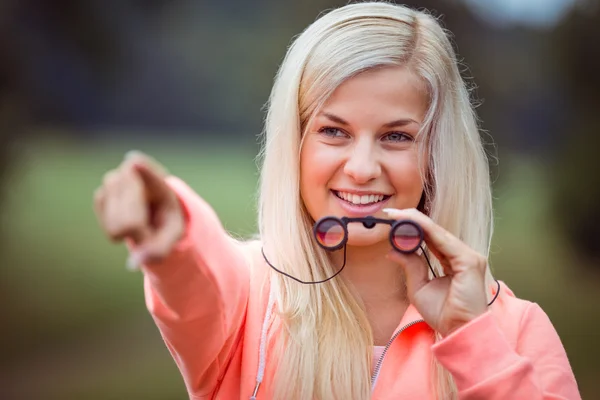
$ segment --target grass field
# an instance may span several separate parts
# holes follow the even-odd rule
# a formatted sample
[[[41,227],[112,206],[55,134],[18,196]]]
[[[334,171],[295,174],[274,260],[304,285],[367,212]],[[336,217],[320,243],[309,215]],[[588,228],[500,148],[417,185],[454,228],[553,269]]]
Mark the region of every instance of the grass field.
[[[10,180],[2,227],[5,249],[0,256],[0,297],[4,302],[3,338],[0,350],[0,394],[3,399],[41,398],[50,399],[185,399],[186,395],[181,379],[144,307],[140,274],[126,272],[124,265],[126,255],[124,247],[108,243],[97,228],[92,208],[92,194],[105,172],[119,163],[124,153],[132,147],[125,144],[78,144],[66,141],[28,146]],[[492,257],[494,272],[521,297],[540,303],[552,319],[564,342],[585,398],[597,398],[600,394],[596,387],[600,349],[595,344],[600,318],[599,278],[586,274],[586,269],[565,242],[554,224],[547,201],[549,181],[541,165],[515,159],[504,162],[501,179],[495,188],[497,224]],[[255,191],[257,180],[255,149],[189,143],[167,146],[160,143],[149,143],[135,148],[152,154],[197,191],[215,208],[227,229],[239,235],[255,233]]]

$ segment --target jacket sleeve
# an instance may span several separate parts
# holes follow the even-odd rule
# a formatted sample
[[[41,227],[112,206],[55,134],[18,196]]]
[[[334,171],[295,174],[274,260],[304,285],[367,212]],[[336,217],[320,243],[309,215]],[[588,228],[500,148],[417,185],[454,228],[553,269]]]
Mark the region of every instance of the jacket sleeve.
[[[245,317],[249,291],[250,275],[249,265],[241,247],[226,233],[212,208],[178,178],[168,178],[168,183],[175,191],[183,207],[187,222],[184,236],[165,260],[159,263],[142,266],[146,304],[166,344],[184,379],[190,397],[196,399],[210,396],[217,387],[235,348],[239,342]]]
[[[533,303],[528,306],[521,320],[517,347],[511,346],[501,331],[490,311],[467,324],[433,346],[433,353],[440,362],[454,377],[461,400],[487,399],[485,400],[506,399],[548,400],[577,400],[581,399],[575,379],[562,343],[549,318],[537,304]]]

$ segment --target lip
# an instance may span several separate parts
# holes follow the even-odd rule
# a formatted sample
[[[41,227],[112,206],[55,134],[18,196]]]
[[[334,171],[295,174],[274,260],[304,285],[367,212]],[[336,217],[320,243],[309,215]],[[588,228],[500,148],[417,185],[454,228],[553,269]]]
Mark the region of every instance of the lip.
[[[354,205],[338,197],[331,191],[330,193],[339,203],[341,207],[345,212],[347,217],[364,217],[375,214],[382,209],[385,208],[387,203],[391,197],[388,198],[380,202],[370,205],[365,206],[361,205]],[[365,194],[376,194],[373,192],[362,192]],[[350,192],[354,194],[359,194],[359,192]]]
[[[331,189],[332,191],[339,192],[344,192],[359,195],[378,195],[391,196],[390,194],[382,192],[376,191],[361,190],[349,189],[339,189],[335,188],[337,189]]]

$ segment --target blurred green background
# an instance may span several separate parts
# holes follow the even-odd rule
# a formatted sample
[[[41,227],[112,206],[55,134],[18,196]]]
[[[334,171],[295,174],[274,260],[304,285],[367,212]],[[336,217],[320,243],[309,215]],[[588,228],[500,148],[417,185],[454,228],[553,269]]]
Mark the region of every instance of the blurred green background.
[[[142,275],[125,271],[126,252],[122,246],[110,244],[98,230],[92,208],[92,194],[105,172],[119,164],[125,152],[134,148],[151,154],[191,185],[216,209],[228,230],[243,236],[255,233],[255,205],[257,140],[272,79],[290,41],[321,12],[346,2],[318,0],[299,2],[269,0],[204,2],[182,0],[146,1],[5,0],[0,5],[0,284],[2,311],[0,342],[0,399],[186,399],[182,380],[143,304]],[[505,281],[520,297],[539,303],[551,318],[565,345],[584,399],[600,398],[596,382],[600,372],[598,333],[600,326],[600,169],[597,163],[600,78],[600,13],[597,1],[557,0],[521,2],[497,0],[426,0],[403,2],[433,10],[451,32],[479,105],[485,139],[499,161],[492,160],[496,221],[491,264],[497,277]]]

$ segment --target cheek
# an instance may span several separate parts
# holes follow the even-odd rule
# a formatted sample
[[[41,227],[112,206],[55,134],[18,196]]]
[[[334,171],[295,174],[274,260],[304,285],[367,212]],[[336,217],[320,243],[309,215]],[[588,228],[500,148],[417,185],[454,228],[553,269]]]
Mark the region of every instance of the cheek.
[[[334,176],[338,168],[337,156],[334,149],[316,142],[307,138],[302,149],[300,157],[300,189],[302,199],[307,209],[314,219],[321,208],[326,206],[325,202],[329,195],[329,190],[327,186],[329,182]]]
[[[420,199],[423,189],[423,183],[420,171],[419,162],[416,152],[408,152],[399,154],[389,161],[389,175],[392,186],[393,185],[398,196],[398,200],[402,202],[402,207],[416,207]]]

